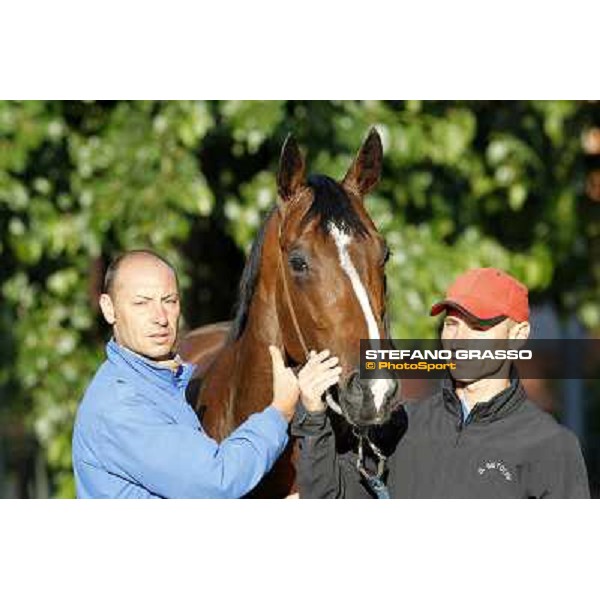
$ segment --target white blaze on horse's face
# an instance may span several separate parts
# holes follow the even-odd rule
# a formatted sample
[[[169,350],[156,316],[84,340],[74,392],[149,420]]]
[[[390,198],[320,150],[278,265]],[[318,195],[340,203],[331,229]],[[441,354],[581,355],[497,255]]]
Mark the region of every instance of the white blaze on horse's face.
[[[366,321],[369,339],[372,340],[380,340],[379,329],[369,299],[367,292],[353,263],[348,251],[348,247],[352,239],[352,237],[331,223],[329,230],[335,242],[339,255],[341,268],[348,276],[363,312]],[[376,408],[379,412],[388,391],[393,385],[392,380],[382,379],[375,379],[369,381]]]

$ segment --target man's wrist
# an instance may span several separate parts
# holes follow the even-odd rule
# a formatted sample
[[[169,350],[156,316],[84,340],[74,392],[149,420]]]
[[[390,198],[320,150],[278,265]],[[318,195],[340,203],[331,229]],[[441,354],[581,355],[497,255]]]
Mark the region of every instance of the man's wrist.
[[[317,414],[325,412],[327,407],[325,403],[320,399],[316,400],[307,398],[301,395],[301,401],[305,409],[308,413],[312,413]]]
[[[291,425],[293,435],[306,436],[319,435],[330,427],[327,410],[315,412],[311,412],[300,402]]]
[[[280,418],[284,421],[289,424],[293,418],[294,412],[286,411],[283,407],[279,406],[274,403],[272,403],[269,408],[272,408]]]
[[[293,417],[295,410],[295,405],[292,405],[288,402],[279,402],[275,400],[270,405],[279,412],[282,417],[289,423]]]

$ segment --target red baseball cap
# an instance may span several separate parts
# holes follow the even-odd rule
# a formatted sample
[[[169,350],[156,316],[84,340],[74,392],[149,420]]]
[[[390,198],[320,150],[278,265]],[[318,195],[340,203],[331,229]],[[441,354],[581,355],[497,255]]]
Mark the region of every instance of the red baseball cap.
[[[529,321],[528,289],[522,283],[501,270],[493,268],[476,268],[458,276],[452,285],[448,289],[444,300],[433,305],[430,312],[431,316],[435,316],[450,307],[465,311],[480,320],[487,320],[502,316],[510,318],[517,322]]]

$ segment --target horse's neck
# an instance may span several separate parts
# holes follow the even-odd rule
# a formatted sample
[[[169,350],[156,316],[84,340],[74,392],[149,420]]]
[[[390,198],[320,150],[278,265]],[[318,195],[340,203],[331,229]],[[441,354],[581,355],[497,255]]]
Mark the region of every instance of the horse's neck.
[[[268,348],[271,344],[281,347],[281,331],[277,309],[277,275],[279,268],[276,253],[271,250],[278,247],[278,230],[273,215],[266,227],[258,279],[249,309],[245,328],[233,350],[236,362],[236,374],[233,391],[236,395],[236,403],[246,416],[266,407],[272,401],[272,365]]]
[[[257,294],[257,298],[252,304],[246,328],[232,351],[235,358],[235,376],[232,388],[239,417],[241,421],[254,412],[260,411],[270,404],[272,399],[272,365],[269,349],[269,345],[281,346],[281,337],[277,317],[274,296],[272,301],[262,294]]]
[[[261,411],[269,405],[272,399],[272,370],[270,354],[268,350],[269,343],[277,344],[277,340],[265,336],[265,331],[257,331],[254,323],[249,323],[240,339],[226,345],[207,373],[202,388],[200,403],[207,409],[202,422],[210,435],[221,440],[253,413]]]
[[[272,402],[272,367],[268,346],[272,344],[281,347],[281,334],[276,303],[276,278],[271,275],[278,272],[276,258],[270,253],[264,251],[261,259],[260,274],[250,307],[245,327],[239,339],[228,343],[207,373],[200,400],[207,408],[204,422],[207,429],[216,437],[222,439],[249,416],[266,408]],[[264,248],[278,243],[272,222],[265,233]]]

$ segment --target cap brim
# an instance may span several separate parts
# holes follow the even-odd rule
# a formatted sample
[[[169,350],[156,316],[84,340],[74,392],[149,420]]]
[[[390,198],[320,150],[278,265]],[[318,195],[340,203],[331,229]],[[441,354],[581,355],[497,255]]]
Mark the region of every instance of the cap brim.
[[[449,308],[453,308],[461,313],[471,320],[481,322],[490,325],[500,322],[506,318],[506,315],[479,316],[464,306],[454,301],[448,300],[444,300],[433,305],[430,310],[430,316],[436,316]]]
[[[476,315],[462,305],[456,302],[449,300],[444,300],[433,305],[430,310],[430,316],[435,316],[443,312],[449,308],[453,308],[464,314],[466,316],[472,319],[481,320],[482,318]]]
[[[450,300],[444,300],[443,302],[439,302],[432,306],[429,314],[434,317],[449,308],[453,308],[462,314],[466,320],[477,324],[482,327],[487,328],[493,327],[506,319],[506,315],[497,315],[493,317],[479,317],[457,302],[453,302]]]
[[[430,312],[430,316],[435,316],[446,310],[448,303],[444,302],[438,302],[431,307]]]

